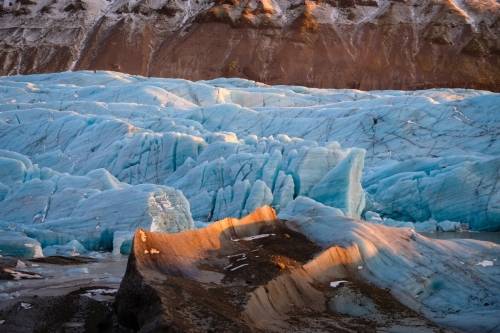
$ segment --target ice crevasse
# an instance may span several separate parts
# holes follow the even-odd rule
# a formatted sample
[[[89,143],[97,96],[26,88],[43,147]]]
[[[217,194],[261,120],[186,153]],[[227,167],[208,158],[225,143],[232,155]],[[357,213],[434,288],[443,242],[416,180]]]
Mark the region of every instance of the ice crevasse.
[[[339,210],[345,217],[382,216],[377,221],[402,221],[417,226],[424,221],[464,223],[476,230],[500,230],[498,182],[500,166],[500,146],[496,140],[500,130],[500,95],[483,91],[456,89],[438,89],[410,92],[319,89],[290,86],[269,86],[241,79],[222,79],[194,82],[177,79],[147,78],[112,72],[67,72],[63,73],[6,77],[0,78],[0,217],[2,229],[39,241],[41,247],[60,246],[76,240],[86,249],[113,248],[113,233],[121,240],[137,226],[158,230],[179,231],[229,216],[240,217],[263,205],[271,205],[279,211],[298,197],[306,197]],[[73,242],[69,247],[79,249]]]

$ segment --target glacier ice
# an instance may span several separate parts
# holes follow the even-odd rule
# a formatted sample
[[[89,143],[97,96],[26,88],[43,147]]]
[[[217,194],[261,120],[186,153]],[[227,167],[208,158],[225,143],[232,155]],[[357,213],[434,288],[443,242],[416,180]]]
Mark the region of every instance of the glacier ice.
[[[385,218],[381,216],[377,213],[372,211],[367,211],[363,214],[366,221],[378,224],[382,224],[387,226],[396,227],[403,227],[408,228],[424,233],[433,233],[439,231],[447,232],[454,231],[464,231],[468,230],[468,225],[463,223],[452,221],[446,220],[438,222],[434,219],[430,219],[425,221],[415,222],[397,220],[390,218]]]
[[[43,248],[43,256],[79,256],[84,255],[88,252],[84,246],[77,240],[73,240],[63,245],[53,245]]]
[[[447,232],[448,231],[457,231],[461,230],[461,223],[447,220],[437,223],[437,229],[441,231]]]
[[[410,226],[418,230],[449,230],[453,228],[444,221],[468,224],[472,230],[500,230],[500,200],[498,188],[500,145],[496,140],[500,129],[500,95],[484,91],[460,89],[436,89],[417,91],[372,91],[319,89],[291,86],[271,86],[240,79],[219,79],[195,82],[178,79],[147,78],[119,73],[82,71],[48,74],[0,77],[0,210],[3,220],[15,230],[40,241],[42,247],[63,245],[76,239],[89,250],[100,248],[113,249],[113,234],[140,226],[160,230],[177,231],[229,216],[240,217],[260,205],[269,204],[283,212],[293,200],[310,198],[334,208],[345,216],[357,218],[375,211],[386,224]]]
[[[132,240],[133,236],[133,231],[127,230],[121,231],[115,231],[113,235],[113,255],[126,254],[128,254],[128,251],[126,249],[127,246],[130,246],[130,241]]]
[[[329,171],[311,190],[310,197],[322,203],[342,209],[347,216],[352,217],[359,217],[365,207],[365,194],[360,183],[352,180],[361,179],[364,162],[365,151],[360,149],[353,149],[337,166]]]
[[[320,241],[322,224],[316,222],[312,217],[308,219],[308,216],[312,216],[315,218],[319,218],[326,219],[336,217],[342,218],[346,216],[343,211],[337,208],[325,205],[307,197],[299,196],[294,200],[283,210],[279,213],[278,217],[283,220],[295,221],[298,217],[303,223],[302,227],[306,232],[306,227],[311,229],[317,236],[314,241],[321,244],[324,242]]]
[[[180,191],[164,186],[150,184],[130,185],[120,182],[103,168],[91,171],[84,176],[75,176],[57,172],[45,167],[40,168],[25,156],[13,152],[0,150],[0,163],[4,172],[0,177],[0,182],[9,187],[6,195],[0,202],[0,210],[2,214],[1,229],[23,235],[23,237],[12,235],[12,242],[16,241],[21,246],[32,238],[37,239],[40,243],[35,248],[42,247],[52,254],[77,252],[81,253],[90,250],[113,249],[113,233],[117,231],[129,231],[139,227],[145,227],[154,230],[175,232],[193,228],[194,224],[190,214],[189,204]],[[9,244],[9,252],[14,251]]]
[[[24,233],[20,232],[4,230],[0,230],[0,256],[11,256],[25,258],[41,257],[43,254],[40,242],[35,239],[28,237]]]
[[[469,224],[471,229],[489,231],[500,230],[500,193],[499,189],[500,169],[500,157],[474,157],[448,157],[429,159],[414,159],[381,169],[365,178],[364,183],[371,204],[370,209],[399,220],[412,221],[425,221],[432,218],[438,221],[445,221],[449,220]]]
[[[0,256],[8,256],[26,258],[31,258],[42,257],[43,255],[41,244],[37,240],[27,236],[21,232],[9,230],[3,230],[0,227]]]

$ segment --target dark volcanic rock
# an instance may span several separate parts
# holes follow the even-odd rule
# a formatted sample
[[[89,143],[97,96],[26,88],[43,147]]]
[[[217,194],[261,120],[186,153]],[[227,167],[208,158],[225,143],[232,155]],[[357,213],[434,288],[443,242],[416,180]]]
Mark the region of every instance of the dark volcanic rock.
[[[28,260],[30,261],[38,263],[43,263],[61,265],[75,265],[86,264],[90,263],[97,262],[97,259],[89,257],[79,256],[49,256],[47,257],[43,257],[35,258]]]
[[[102,302],[74,293],[65,296],[49,297],[34,297],[19,299],[13,301],[9,301],[0,308],[0,320],[4,321],[0,326],[0,332],[18,333],[39,332],[71,332],[75,333],[84,332],[126,332],[129,330],[123,329],[119,330],[113,321],[113,311],[111,302]]]
[[[155,1],[154,5],[147,1],[105,0],[93,2],[64,0],[42,8],[27,1],[3,8],[0,15],[0,74],[32,73],[79,69],[106,69],[150,76],[179,77],[195,80],[226,76],[236,76],[273,84],[296,84],[320,87],[374,89],[411,89],[435,87],[466,87],[500,91],[500,5],[494,0],[436,1],[426,0],[390,1],[353,0],[257,1]]]

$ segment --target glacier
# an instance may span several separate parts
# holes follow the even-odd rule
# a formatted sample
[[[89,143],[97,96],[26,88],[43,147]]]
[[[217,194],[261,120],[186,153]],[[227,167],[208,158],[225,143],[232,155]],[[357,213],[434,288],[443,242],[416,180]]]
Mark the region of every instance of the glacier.
[[[128,246],[133,228],[141,227],[154,231],[180,231],[227,217],[240,217],[263,205],[271,205],[278,211],[285,211],[293,200],[310,200],[331,208],[346,218],[364,218],[371,222],[413,227],[418,230],[454,230],[462,226],[475,230],[500,231],[500,197],[498,187],[500,172],[500,94],[469,89],[435,89],[416,91],[368,91],[337,89],[320,89],[292,86],[271,86],[247,80],[228,78],[194,82],[180,79],[149,78],[106,71],[81,71],[5,77],[0,77],[0,229],[37,242],[50,253],[106,249],[117,253]]]
[[[174,232],[194,228],[189,208],[189,203],[179,191],[169,187],[151,184],[131,185],[119,181],[104,169],[96,169],[83,176],[75,176],[58,172],[48,168],[35,166],[26,156],[10,151],[0,150],[0,183],[5,189],[0,202],[0,228],[2,236],[0,255],[37,256],[42,255],[41,246],[45,254],[84,253],[88,250],[112,250],[114,233],[145,227],[152,230]]]

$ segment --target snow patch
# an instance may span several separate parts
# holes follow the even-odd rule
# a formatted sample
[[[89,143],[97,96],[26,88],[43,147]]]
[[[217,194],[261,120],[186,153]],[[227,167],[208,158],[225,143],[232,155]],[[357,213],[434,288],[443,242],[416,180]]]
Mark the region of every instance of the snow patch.
[[[492,266],[494,265],[493,261],[489,260],[484,260],[476,264],[477,266],[488,267]]]
[[[348,281],[344,280],[337,280],[339,281],[334,281],[330,282],[330,287],[335,288],[336,288],[342,285],[343,284],[348,283]]]
[[[242,241],[250,241],[258,239],[266,238],[271,236],[275,236],[274,232],[269,234],[262,234],[251,236],[246,237],[238,239],[230,239],[235,242]]]

